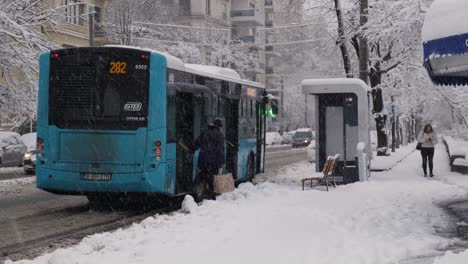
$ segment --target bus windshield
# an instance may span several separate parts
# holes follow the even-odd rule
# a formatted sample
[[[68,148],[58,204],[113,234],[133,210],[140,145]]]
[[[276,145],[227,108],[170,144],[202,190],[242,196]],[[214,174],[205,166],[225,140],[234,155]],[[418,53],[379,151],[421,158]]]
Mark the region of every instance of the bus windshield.
[[[49,88],[49,125],[54,125],[60,128],[91,129],[134,130],[147,126],[149,83],[149,53],[130,49],[103,48],[99,49],[85,48],[74,48],[55,51],[51,53],[51,58]]]

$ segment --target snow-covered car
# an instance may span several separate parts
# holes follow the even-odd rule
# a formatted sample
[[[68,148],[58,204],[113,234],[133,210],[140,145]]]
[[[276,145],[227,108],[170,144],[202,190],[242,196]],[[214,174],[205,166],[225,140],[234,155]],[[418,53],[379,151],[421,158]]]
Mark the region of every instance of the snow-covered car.
[[[280,145],[283,140],[282,136],[277,132],[267,132],[266,135],[266,145]]]
[[[27,148],[21,139],[19,133],[12,132],[0,131],[0,167],[5,167],[22,166],[23,162],[23,155],[27,152]]]
[[[296,132],[297,131],[289,131],[291,132],[287,132],[283,134],[283,139],[282,144],[291,144],[292,142],[292,138]]]
[[[307,158],[308,162],[314,163],[316,160],[315,150],[316,144],[315,140],[311,140],[313,141],[307,146]]]
[[[307,128],[305,129],[298,129],[294,135],[292,139],[292,147],[294,148],[304,146],[308,146],[314,138],[312,130]]]
[[[23,167],[26,174],[35,174],[36,164],[36,141],[37,135],[34,131],[34,133],[30,133],[22,135],[21,138],[27,147],[27,151],[24,155],[23,160]]]

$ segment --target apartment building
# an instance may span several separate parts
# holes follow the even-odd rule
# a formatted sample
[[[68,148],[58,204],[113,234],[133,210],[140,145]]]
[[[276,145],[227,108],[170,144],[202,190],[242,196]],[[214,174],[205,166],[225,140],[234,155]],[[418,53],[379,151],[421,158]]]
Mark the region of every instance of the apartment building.
[[[97,46],[101,46],[109,43],[102,25],[103,19],[103,12],[105,5],[105,0],[48,0],[45,7],[58,8],[62,13],[60,24],[55,28],[46,28],[44,29],[53,41],[62,47]],[[89,26],[90,18],[93,18],[92,27]]]
[[[274,49],[273,45],[270,45],[269,38],[265,35],[265,64],[265,84],[267,89],[271,90],[276,89],[275,85],[277,77],[275,76],[274,69],[274,60],[278,54]],[[274,0],[264,0],[265,12],[265,28],[274,28]]]
[[[251,51],[257,53],[258,61],[255,66],[247,73],[247,77],[252,80],[265,83],[265,53],[263,45],[259,45],[257,28],[265,26],[265,9],[264,0],[174,0],[174,7],[177,24],[210,29],[220,29],[227,30],[228,37],[226,41],[241,41],[250,47]],[[203,63],[209,64],[211,58],[209,45],[202,47],[202,57]]]
[[[260,38],[265,36],[259,34],[258,28],[265,26],[266,19],[265,12],[265,0],[231,0],[231,11],[230,15],[232,28],[232,40],[239,40],[250,46],[251,51],[256,53],[258,59],[255,65],[247,74],[248,78],[256,81],[265,84],[265,64],[266,58],[265,53],[264,40],[260,39]]]

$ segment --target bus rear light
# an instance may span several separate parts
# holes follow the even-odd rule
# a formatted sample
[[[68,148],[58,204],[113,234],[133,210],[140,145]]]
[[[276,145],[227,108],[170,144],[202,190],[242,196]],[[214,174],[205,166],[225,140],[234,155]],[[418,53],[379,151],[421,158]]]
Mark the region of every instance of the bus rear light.
[[[42,144],[43,143],[43,139],[41,138],[37,138],[37,143]]]
[[[38,145],[37,148],[38,151],[43,151],[43,149],[44,149],[42,145]]]
[[[156,141],[155,144],[158,148],[159,147],[162,145],[161,141]]]
[[[54,56],[52,57],[56,59],[60,56],[59,55],[58,53],[55,53],[51,56]]]
[[[156,148],[158,149],[155,149],[155,153],[158,155],[162,154],[161,153],[161,149],[160,148]]]

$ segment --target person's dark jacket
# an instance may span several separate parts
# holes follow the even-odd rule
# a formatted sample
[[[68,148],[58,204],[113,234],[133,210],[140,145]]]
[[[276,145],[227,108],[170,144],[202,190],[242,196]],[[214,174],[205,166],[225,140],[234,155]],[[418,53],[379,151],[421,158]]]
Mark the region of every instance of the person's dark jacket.
[[[200,152],[198,160],[198,167],[201,169],[211,171],[209,172],[215,171],[222,166],[225,162],[225,156],[224,137],[217,126],[213,125],[210,125],[207,130],[202,133],[194,142],[194,151],[200,149]]]

